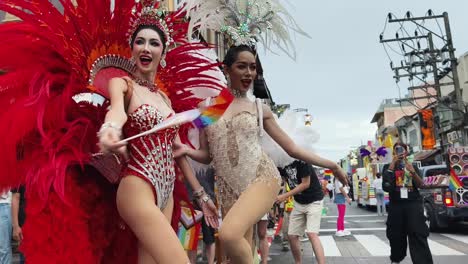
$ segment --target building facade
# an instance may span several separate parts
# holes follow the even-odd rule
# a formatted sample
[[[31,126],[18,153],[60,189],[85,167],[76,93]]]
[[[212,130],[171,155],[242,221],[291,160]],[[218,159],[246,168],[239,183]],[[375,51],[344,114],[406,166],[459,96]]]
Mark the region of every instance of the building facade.
[[[395,123],[400,119],[404,117],[410,117],[417,113],[418,109],[423,109],[429,107],[435,103],[436,99],[420,99],[409,101],[404,101],[398,102],[398,99],[394,98],[389,99],[384,99],[380,105],[378,109],[372,118],[371,123],[376,123],[378,127],[376,133],[376,140],[380,141],[384,141],[388,133],[388,131],[395,127]],[[406,99],[413,98],[418,98],[430,95],[436,96],[436,90],[431,87],[424,90],[414,90],[409,93]]]

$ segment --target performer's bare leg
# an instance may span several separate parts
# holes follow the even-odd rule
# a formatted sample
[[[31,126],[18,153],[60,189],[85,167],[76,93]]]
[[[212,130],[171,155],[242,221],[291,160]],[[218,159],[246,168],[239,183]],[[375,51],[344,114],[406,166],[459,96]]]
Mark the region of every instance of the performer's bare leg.
[[[252,256],[253,256],[255,248],[254,249],[253,240],[254,226],[251,226],[245,234],[244,237],[245,239],[248,243],[251,250]],[[221,241],[220,246],[221,244],[220,248],[222,248],[222,259],[221,263],[226,264],[224,263],[229,264],[233,262],[229,262],[229,261],[227,258],[228,255],[225,248],[221,246],[223,245]]]
[[[278,194],[280,187],[277,181],[273,179],[268,182],[258,182],[251,185],[242,194],[229,211],[224,219],[219,232],[219,237],[231,262],[238,264],[253,264],[253,257],[251,243],[247,238],[247,233],[250,233],[249,237],[252,237],[252,228],[264,214],[270,210]]]
[[[173,202],[172,200],[163,212],[155,205],[155,200],[151,186],[143,180],[134,176],[128,176],[123,178],[119,185],[117,196],[117,206],[120,214],[123,219],[135,234],[139,241],[139,264],[152,264],[156,263],[161,264],[188,264],[189,260],[168,220],[172,214]],[[148,254],[153,259],[148,259]]]
[[[148,251],[144,249],[140,242],[138,249],[138,263],[141,264],[157,264],[157,263],[153,258]],[[171,196],[165,209],[162,212],[170,224],[171,222],[174,204],[173,197]]]

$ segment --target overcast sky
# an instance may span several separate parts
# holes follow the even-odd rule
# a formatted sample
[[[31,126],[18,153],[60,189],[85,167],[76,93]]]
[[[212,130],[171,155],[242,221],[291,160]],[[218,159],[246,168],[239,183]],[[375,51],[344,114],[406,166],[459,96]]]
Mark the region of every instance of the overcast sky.
[[[389,60],[379,40],[379,35],[384,27],[387,14],[391,12],[402,18],[408,9],[415,16],[424,16],[429,8],[436,14],[442,14],[445,10],[449,15],[457,58],[468,51],[468,0],[394,0],[390,1],[364,0],[329,0],[325,1],[307,0],[294,0],[291,13],[299,24],[311,37],[310,39],[300,36],[296,37],[297,58],[295,62],[286,56],[260,52],[265,71],[265,77],[275,102],[280,104],[289,103],[294,108],[308,108],[314,119],[313,124],[321,137],[316,147],[318,154],[337,161],[346,155],[351,148],[373,139],[377,125],[369,123],[384,98],[397,98],[399,94],[397,86],[392,78],[393,74],[389,67]],[[405,95],[407,86],[403,85],[401,93]]]

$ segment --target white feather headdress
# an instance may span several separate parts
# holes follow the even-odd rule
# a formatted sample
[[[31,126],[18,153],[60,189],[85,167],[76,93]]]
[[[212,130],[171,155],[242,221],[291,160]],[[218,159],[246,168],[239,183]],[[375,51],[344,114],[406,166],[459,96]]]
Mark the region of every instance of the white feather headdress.
[[[292,58],[295,59],[296,54],[290,32],[292,31],[308,37],[307,33],[302,30],[280,2],[280,0],[186,0],[187,4],[185,8],[189,11],[187,13],[190,17],[189,35],[196,31],[206,36],[206,31],[211,30],[223,33],[228,37],[231,42],[230,44],[237,46],[241,45],[256,46],[256,42],[260,42],[265,48],[270,49],[271,45],[275,45]]]

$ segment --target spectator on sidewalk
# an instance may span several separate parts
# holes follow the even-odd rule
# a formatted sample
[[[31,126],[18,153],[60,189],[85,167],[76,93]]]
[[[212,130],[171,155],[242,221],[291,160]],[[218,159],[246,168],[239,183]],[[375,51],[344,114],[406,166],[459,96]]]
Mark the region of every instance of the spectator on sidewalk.
[[[21,186],[18,188],[12,189],[11,214],[13,229],[13,239],[17,241],[20,246],[23,238],[22,228],[25,222],[26,217],[25,210],[26,203],[25,194],[25,186]],[[24,256],[20,251],[20,264],[24,264],[25,260]]]
[[[205,253],[207,261],[208,264],[214,264],[215,262],[215,256],[216,252],[215,243],[215,229],[207,225],[206,221],[202,218],[202,231],[204,246]]]
[[[327,181],[324,177],[321,181],[320,179],[320,182],[322,186],[322,190],[324,194],[324,196],[328,196],[328,191],[327,187],[328,183],[328,179]]]
[[[261,264],[267,264],[268,260],[269,252],[269,246],[267,238],[267,232],[269,221],[269,215],[267,212],[261,219],[257,224],[257,233],[259,241],[258,240],[259,245],[259,249],[261,257]]]
[[[384,199],[385,195],[384,192],[382,188],[382,182],[381,173],[377,173],[376,176],[377,178],[373,181],[373,185],[377,202],[377,212],[379,216],[382,216],[386,214],[385,197]]]
[[[12,252],[11,243],[12,233],[11,210],[11,192],[7,191],[0,194],[0,264],[8,264],[12,263]]]
[[[293,210],[294,206],[294,202],[293,197],[289,196],[291,197],[287,198],[285,202],[280,204],[284,204],[283,222],[282,225],[281,229],[282,235],[282,250],[286,252],[287,251],[289,251],[289,241],[288,234],[290,218],[291,213]],[[287,180],[283,178],[285,180],[284,185],[284,192],[282,193],[286,193],[291,190],[288,183],[287,184]]]
[[[390,199],[386,233],[389,240],[391,249],[390,260],[394,263],[399,263],[406,257],[408,242],[412,262],[416,264],[432,264],[433,260],[427,239],[429,235],[429,230],[425,222],[423,203],[418,188],[423,185],[423,181],[418,173],[419,173],[407,159],[408,151],[407,145],[400,143],[396,143],[393,148],[393,159],[388,168],[384,173],[383,182],[383,189],[388,192]]]
[[[216,247],[215,246],[215,235],[216,231],[213,227],[209,226],[202,217],[202,231],[205,253],[207,260],[208,264],[214,264],[215,262]],[[210,197],[215,197],[215,173],[214,169],[211,167],[203,173],[200,172],[196,174],[196,176],[202,186],[203,186]]]
[[[334,185],[333,184],[331,181],[332,180],[329,180],[327,185],[326,187],[328,191],[328,194],[331,201],[333,198]]]
[[[289,227],[288,231],[291,250],[296,264],[302,263],[302,253],[300,247],[299,237],[306,233],[311,243],[318,264],[325,264],[325,259],[324,250],[318,235],[319,234],[321,217],[323,205],[323,198],[324,196],[321,185],[316,174],[315,170],[312,166],[301,161],[297,160],[280,171],[282,176],[288,180],[288,184],[291,189],[289,192],[279,195],[277,199],[278,203],[284,202],[289,197],[294,196],[294,208],[291,213]]]
[[[348,173],[348,196],[350,197],[351,201],[354,201],[354,192],[353,183],[353,179],[352,175]]]
[[[216,197],[214,189],[215,181],[215,175],[213,167],[206,167],[197,163],[192,160],[192,168],[198,168],[195,173],[196,177],[207,193],[211,197]],[[215,235],[216,231],[213,227],[208,226],[203,216],[201,222],[201,229],[203,240],[206,258],[208,264],[214,264],[215,262],[216,249],[215,242]],[[189,257],[192,261],[197,258],[197,251],[193,250],[192,252],[188,252]],[[187,189],[189,193],[190,198],[194,195],[191,187],[187,183],[186,185]]]
[[[335,195],[334,201],[337,206],[338,211],[337,226],[337,230],[335,235],[339,237],[352,235],[351,234],[351,232],[345,229],[344,222],[345,215],[346,211],[346,203],[351,204],[352,201],[348,195],[349,190],[349,186],[343,186],[343,184],[339,181],[335,180],[335,188],[334,193],[335,191],[334,197]]]

